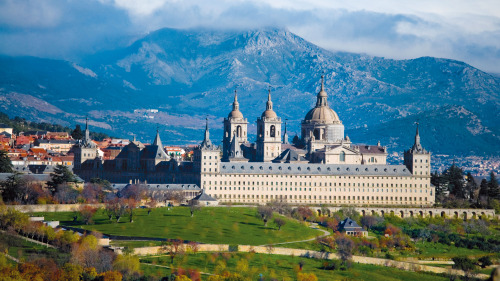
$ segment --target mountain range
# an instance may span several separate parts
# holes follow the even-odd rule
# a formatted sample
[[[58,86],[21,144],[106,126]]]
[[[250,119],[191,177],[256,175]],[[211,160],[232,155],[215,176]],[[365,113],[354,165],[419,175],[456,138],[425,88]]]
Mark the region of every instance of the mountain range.
[[[315,104],[321,75],[325,75],[325,85],[330,106],[337,112],[352,142],[373,144],[379,141],[391,151],[401,152],[412,145],[415,128],[414,123],[419,121],[423,146],[435,154],[496,156],[500,155],[500,128],[498,117],[500,110],[500,78],[459,61],[429,57],[406,60],[396,60],[357,54],[325,50],[284,29],[270,28],[243,31],[181,30],[164,28],[151,33],[126,47],[86,56],[75,62],[42,58],[0,56],[0,109],[11,116],[19,116],[30,120],[51,122],[72,126],[77,123],[83,123],[87,114],[94,128],[118,137],[131,138],[133,133],[140,141],[151,142],[158,128],[163,141],[169,144],[196,144],[202,140],[205,118],[208,118],[212,137],[218,145],[222,136],[222,120],[230,111],[235,89],[237,89],[240,109],[249,122],[249,134],[255,133],[255,121],[265,109],[268,88],[271,87],[274,109],[284,122],[287,118],[287,129],[292,138],[300,129],[300,121]]]

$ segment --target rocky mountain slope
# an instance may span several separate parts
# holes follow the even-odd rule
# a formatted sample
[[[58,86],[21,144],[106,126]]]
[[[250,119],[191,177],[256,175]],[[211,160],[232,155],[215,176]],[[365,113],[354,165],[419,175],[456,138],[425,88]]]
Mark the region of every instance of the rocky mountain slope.
[[[498,123],[500,79],[459,61],[427,57],[410,60],[394,60],[349,53],[330,52],[314,45],[286,30],[268,28],[241,32],[162,29],[148,35],[125,48],[100,53],[84,58],[77,63],[28,57],[0,57],[0,107],[10,115],[18,115],[32,120],[58,122],[66,126],[82,121],[88,113],[94,125],[109,133],[126,137],[134,133],[145,142],[151,141],[158,123],[165,143],[197,143],[202,139],[203,120],[208,114],[213,138],[220,140],[223,117],[229,113],[234,92],[237,86],[241,110],[250,123],[249,133],[255,132],[255,120],[264,111],[268,87],[271,86],[275,111],[283,120],[288,119],[289,131],[299,133],[300,121],[314,104],[320,81],[320,76],[324,74],[330,105],[339,115],[351,140],[357,143],[375,143],[379,140],[393,151],[401,151],[411,145],[415,120],[423,124],[421,132],[424,146],[435,153],[458,155],[500,155],[500,127]],[[159,109],[158,113],[147,112],[146,109]]]

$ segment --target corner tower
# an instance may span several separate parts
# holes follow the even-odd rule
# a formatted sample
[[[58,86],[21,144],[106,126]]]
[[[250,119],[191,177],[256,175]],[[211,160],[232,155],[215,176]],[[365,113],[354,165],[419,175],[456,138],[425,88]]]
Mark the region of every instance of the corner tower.
[[[277,157],[281,154],[281,120],[273,110],[273,104],[271,100],[271,92],[269,88],[268,95],[268,99],[266,105],[266,110],[262,114],[260,118],[257,118],[257,130],[256,153],[256,160],[259,162],[269,162]]]
[[[239,147],[242,144],[247,142],[247,127],[248,123],[247,120],[239,110],[239,105],[237,97],[237,92],[235,89],[235,94],[233,104],[233,108],[228,117],[224,119],[223,151],[223,161],[229,161],[230,152],[231,148],[231,143],[234,138],[235,144]]]
[[[404,163],[409,170],[414,176],[419,177],[430,177],[431,159],[430,160],[431,153],[425,150],[422,146],[420,142],[419,129],[419,124],[417,121],[417,125],[414,143],[411,149],[404,152]]]
[[[208,119],[207,117],[204,138],[200,146],[195,149],[193,153],[193,162],[195,171],[200,173],[203,177],[204,174],[210,174],[220,172],[219,166],[220,162],[220,152],[219,148],[214,146],[211,141],[209,136]],[[202,182],[200,179],[200,188]]]

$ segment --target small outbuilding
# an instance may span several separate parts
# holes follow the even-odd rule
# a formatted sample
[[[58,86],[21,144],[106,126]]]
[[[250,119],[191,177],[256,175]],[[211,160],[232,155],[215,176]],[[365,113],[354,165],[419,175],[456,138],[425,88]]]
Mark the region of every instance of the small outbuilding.
[[[346,218],[346,219],[342,221],[339,223],[337,228],[339,232],[344,232],[348,235],[355,236],[361,236],[365,237],[368,236],[368,231],[365,230],[360,226],[353,220],[349,218]]]
[[[204,190],[202,190],[200,194],[192,199],[193,202],[200,206],[216,206],[218,205],[218,201],[214,198],[204,192]]]

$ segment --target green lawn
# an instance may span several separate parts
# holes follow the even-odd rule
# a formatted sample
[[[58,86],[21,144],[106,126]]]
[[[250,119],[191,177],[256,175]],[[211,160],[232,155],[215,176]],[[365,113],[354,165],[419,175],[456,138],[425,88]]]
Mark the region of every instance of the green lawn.
[[[416,280],[420,281],[443,280],[449,280],[441,276],[425,273],[418,273],[406,271],[388,267],[359,264],[353,264],[352,268],[346,271],[337,270],[333,271],[320,269],[324,261],[299,257],[246,253],[225,254],[221,255],[204,253],[198,253],[176,258],[174,262],[174,267],[191,268],[195,268],[203,272],[211,273],[215,273],[224,267],[227,271],[240,273],[244,276],[250,277],[250,280],[258,280],[261,273],[266,280],[274,279],[283,280],[296,280],[299,260],[304,262],[302,272],[307,273],[313,273],[321,280],[385,280],[389,281],[402,280]],[[143,264],[141,268],[147,275],[160,276],[164,276],[170,273],[169,269]],[[170,266],[170,261],[169,257],[149,257],[140,259],[142,262],[147,263]],[[247,260],[249,267],[241,266],[241,260]],[[240,266],[236,265],[240,261]]]
[[[35,243],[27,241],[21,238],[4,233],[0,234],[0,243],[2,250],[7,249],[8,254],[23,261],[28,261],[40,258],[53,258],[57,263],[62,264],[66,262],[69,258],[69,254],[60,252],[59,250],[52,248],[48,248],[45,246]]]
[[[314,237],[321,234],[319,230],[314,230],[292,219],[284,219],[288,222],[279,230],[271,221],[266,228],[262,221],[255,216],[257,208],[239,208],[205,207],[195,213],[194,217],[190,216],[189,207],[177,207],[169,209],[163,208],[154,209],[149,216],[146,209],[136,209],[134,222],[130,223],[127,217],[122,217],[120,223],[110,222],[104,211],[98,211],[93,219],[96,224],[90,225],[81,225],[81,220],[76,223],[72,222],[73,212],[38,213],[34,214],[44,216],[46,220],[55,220],[60,221],[62,225],[67,225],[101,232],[106,234],[126,236],[152,237],[190,240],[204,243],[260,245],[270,243],[301,240]]]

